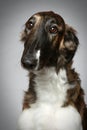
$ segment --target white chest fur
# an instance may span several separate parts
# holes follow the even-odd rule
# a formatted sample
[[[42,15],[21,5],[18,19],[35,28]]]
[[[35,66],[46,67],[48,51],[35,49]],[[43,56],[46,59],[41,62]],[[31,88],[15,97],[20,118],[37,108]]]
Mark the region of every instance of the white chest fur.
[[[38,72],[36,77],[35,80],[35,90],[37,94],[37,103],[44,103],[42,102],[54,104],[58,103],[56,104],[60,106],[64,105],[64,102],[68,99],[66,98],[67,94],[67,90],[71,87],[70,86],[67,82],[67,78],[66,71],[65,69],[61,69],[58,74],[58,76],[56,73],[54,68],[49,68],[51,69],[43,69],[42,71]]]
[[[47,104],[43,104],[41,105],[36,108],[25,109],[22,113],[19,120],[19,129],[17,130],[82,130],[81,121],[81,119],[79,113],[71,106],[69,106],[65,108],[54,106]]]
[[[67,91],[70,87],[69,83],[68,85],[67,82],[67,78],[66,71],[63,69],[60,70],[57,76],[56,72],[55,74],[54,68],[51,68],[51,69],[40,71],[41,72],[37,73],[37,76],[35,80],[36,86],[35,85],[35,90],[37,94],[37,101],[35,104],[31,105],[31,108],[29,109],[25,109],[22,113],[19,120],[19,129],[17,130],[82,130],[81,122],[81,118],[80,115],[74,107],[70,106],[66,107],[62,107],[62,106],[67,99],[66,97],[67,95]]]

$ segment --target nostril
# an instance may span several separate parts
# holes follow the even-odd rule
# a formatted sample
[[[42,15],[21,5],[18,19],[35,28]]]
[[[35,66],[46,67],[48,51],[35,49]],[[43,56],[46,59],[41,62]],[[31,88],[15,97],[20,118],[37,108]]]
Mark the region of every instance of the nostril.
[[[22,57],[21,62],[23,65],[26,64],[28,64],[29,61],[28,58],[24,57]]]
[[[30,62],[31,61],[26,58],[22,58],[21,62],[23,63],[21,64],[29,64]]]
[[[30,58],[24,57],[21,59],[21,62],[24,68],[31,69],[33,69],[36,65],[37,60],[33,59],[35,58]]]

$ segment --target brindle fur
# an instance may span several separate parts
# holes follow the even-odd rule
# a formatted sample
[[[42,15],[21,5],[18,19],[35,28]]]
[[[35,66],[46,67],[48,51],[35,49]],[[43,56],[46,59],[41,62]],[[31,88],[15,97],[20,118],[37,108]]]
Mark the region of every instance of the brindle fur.
[[[26,53],[29,49],[30,48],[32,49],[32,46],[35,46],[36,43],[37,45],[35,49],[38,50],[38,48],[41,48],[41,53],[39,67],[38,69],[42,69],[44,67],[49,67],[54,66],[57,73],[60,69],[61,68],[65,68],[67,71],[68,83],[73,86],[74,83],[74,87],[73,87],[67,91],[67,96],[68,100],[64,105],[63,107],[65,107],[70,104],[76,107],[82,118],[83,128],[83,130],[87,130],[87,108],[84,99],[84,92],[82,88],[81,87],[81,82],[79,76],[72,67],[73,60],[72,62],[72,60],[75,53],[79,44],[79,41],[76,35],[76,31],[71,27],[70,27],[66,24],[65,23],[63,19],[60,15],[53,13],[55,12],[49,11],[51,12],[40,12],[34,15],[41,17],[40,18],[39,22],[36,27],[32,29],[31,33],[28,34],[27,30],[29,29],[29,21],[31,18],[27,21],[25,25],[25,29],[22,35],[21,41],[22,40],[25,44],[25,46],[22,58],[22,61]],[[23,104],[23,109],[29,108],[31,104],[32,104],[37,101],[37,96],[34,89],[35,85],[34,80],[35,76],[36,75],[32,73],[34,72],[30,72],[29,78],[30,78],[29,88],[25,93]],[[54,18],[54,20],[58,25],[58,35],[57,35],[54,37],[50,37],[47,33],[44,28],[46,27],[45,24],[50,18]],[[25,68],[29,69],[31,69],[27,67],[23,65]],[[33,50],[31,50],[31,52],[32,54]]]

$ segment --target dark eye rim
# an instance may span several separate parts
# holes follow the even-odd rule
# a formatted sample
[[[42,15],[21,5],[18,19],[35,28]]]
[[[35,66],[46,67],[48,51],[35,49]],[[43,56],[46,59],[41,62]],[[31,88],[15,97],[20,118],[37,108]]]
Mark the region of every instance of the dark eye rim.
[[[31,17],[26,23],[26,28],[30,30],[34,27],[35,22],[35,18],[33,17]]]
[[[49,32],[52,34],[57,34],[58,33],[58,29],[56,25],[54,25],[49,28]]]
[[[27,26],[27,27],[30,31],[34,26],[34,22],[32,21],[28,21]]]

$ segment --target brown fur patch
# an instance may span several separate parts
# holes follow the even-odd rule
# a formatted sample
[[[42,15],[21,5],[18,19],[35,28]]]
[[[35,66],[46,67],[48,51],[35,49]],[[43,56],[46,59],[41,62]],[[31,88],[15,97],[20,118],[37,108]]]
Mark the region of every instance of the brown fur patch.
[[[56,72],[58,73],[60,69],[61,68],[65,68],[67,72],[68,82],[69,83],[71,88],[67,91],[67,98],[69,100],[65,103],[63,107],[68,107],[66,106],[71,105],[75,107],[80,114],[82,118],[83,128],[83,130],[87,130],[87,108],[84,99],[84,92],[82,88],[81,87],[81,82],[78,73],[75,72],[75,69],[72,69],[72,62],[73,56],[74,56],[78,46],[79,42],[79,41],[76,35],[76,31],[71,27],[67,26],[61,16],[58,15],[53,12],[49,11],[51,12],[40,12],[35,15],[36,22],[34,26],[34,27],[29,30],[27,29],[30,28],[28,24],[29,24],[30,21],[28,20],[25,25],[25,29],[22,35],[22,39],[21,40],[25,42],[26,46],[23,55],[25,58],[27,55],[27,60],[31,60],[31,61],[35,60],[35,51],[38,52],[36,51],[40,50],[39,68],[40,69],[44,68],[45,67],[55,67]],[[25,92],[23,104],[23,109],[25,109],[31,107],[31,104],[35,103],[37,100],[37,96],[35,90],[35,84],[34,80],[36,75],[31,71],[29,76],[30,80],[29,87],[27,91]],[[55,36],[55,33],[49,33],[49,29],[51,25],[56,25],[54,24],[58,25],[58,34],[57,32]],[[31,69],[32,69],[30,65],[27,67],[24,68]],[[49,22],[49,19],[54,21]],[[44,25],[47,24],[48,24],[48,26]],[[49,28],[47,30],[46,26],[47,27]],[[28,45],[33,44],[30,46]],[[30,34],[29,32],[30,30]]]
[[[34,103],[36,100],[36,94],[34,89],[34,85],[35,83],[34,82],[35,74],[31,73],[29,74],[30,80],[29,87],[27,91],[25,92],[23,104],[23,110],[30,107],[30,105]]]

